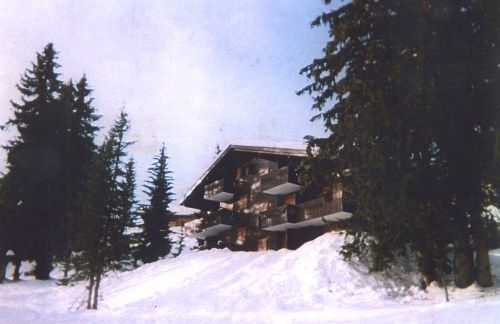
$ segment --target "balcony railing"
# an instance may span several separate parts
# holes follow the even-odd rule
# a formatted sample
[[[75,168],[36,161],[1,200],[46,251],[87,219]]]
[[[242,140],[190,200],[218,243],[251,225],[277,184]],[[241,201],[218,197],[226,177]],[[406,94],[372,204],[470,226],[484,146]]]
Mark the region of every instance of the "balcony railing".
[[[204,228],[206,228],[220,224],[221,224],[221,218],[219,214],[215,213],[209,213],[211,214],[204,215],[201,227]]]
[[[333,197],[330,201],[326,201],[322,198],[315,199],[304,203],[297,206],[298,221],[304,221],[329,215],[337,213],[342,211],[342,197]]]
[[[224,202],[229,200],[233,198],[234,194],[233,195],[234,187],[231,182],[224,181],[224,179],[221,179],[205,186],[204,199],[213,201]]]
[[[286,223],[297,223],[338,213],[343,211],[342,206],[342,197],[334,197],[331,201],[326,201],[322,198],[315,199],[298,205],[285,205],[274,210],[261,213],[259,223],[260,227],[263,228],[274,226]]]
[[[267,193],[284,195],[292,193],[299,190],[301,188],[298,184],[297,175],[294,169],[288,166],[286,166],[276,170],[278,171],[271,172],[261,177],[261,191]]]
[[[297,221],[296,216],[296,206],[292,205],[285,205],[272,210],[261,213],[259,220],[259,227],[264,228],[269,227],[286,223],[294,223]]]
[[[203,217],[202,228],[206,228],[220,224],[225,225],[233,225],[239,222],[240,214],[226,209],[219,209],[218,211],[208,214]]]

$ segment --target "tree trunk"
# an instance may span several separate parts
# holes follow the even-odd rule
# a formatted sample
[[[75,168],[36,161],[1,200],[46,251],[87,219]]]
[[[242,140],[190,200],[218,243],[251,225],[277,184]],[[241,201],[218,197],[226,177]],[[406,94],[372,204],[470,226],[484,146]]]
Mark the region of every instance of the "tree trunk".
[[[16,257],[14,259],[14,265],[13,280],[15,281],[19,281],[20,279],[20,272],[21,260]]]
[[[94,286],[94,272],[95,271],[91,270],[90,275],[90,277],[88,289],[89,290],[88,292],[87,305],[87,309],[91,309],[91,305],[92,297]]]
[[[34,271],[35,277],[38,280],[48,280],[49,278],[50,273],[52,269],[51,259],[50,257],[48,258],[40,258],[35,260],[36,262],[36,266]]]
[[[6,270],[8,264],[8,260],[0,255],[0,283],[4,283],[3,282],[5,278]]]
[[[70,269],[70,255],[66,255],[65,257],[64,264],[64,271],[63,278],[66,279],[68,278],[68,273]]]
[[[423,283],[424,288],[427,288],[430,284],[438,279],[436,271],[436,263],[431,253],[431,249],[426,242],[420,242],[420,246],[417,247],[417,251],[420,252],[420,257],[418,258],[418,262],[419,268],[422,274],[424,282]]]
[[[472,235],[474,242],[476,256],[475,260],[476,264],[476,279],[479,285],[483,287],[489,287],[493,286],[493,282],[491,274],[490,264],[487,241],[486,239],[487,235],[485,230],[481,213],[476,214],[471,216],[471,221]]]
[[[476,279],[479,285],[483,287],[489,287],[493,286],[493,282],[491,274],[490,265],[488,250],[486,247],[476,247],[476,256],[475,260],[476,264]]]
[[[92,308],[95,309],[99,308],[98,307],[98,295],[101,279],[101,271],[98,271],[96,277],[95,287],[94,292],[94,299]]]
[[[474,263],[472,250],[469,241],[468,236],[465,230],[458,233],[455,244],[453,265],[454,271],[454,278],[456,287],[461,288],[465,288],[473,284],[474,280]]]

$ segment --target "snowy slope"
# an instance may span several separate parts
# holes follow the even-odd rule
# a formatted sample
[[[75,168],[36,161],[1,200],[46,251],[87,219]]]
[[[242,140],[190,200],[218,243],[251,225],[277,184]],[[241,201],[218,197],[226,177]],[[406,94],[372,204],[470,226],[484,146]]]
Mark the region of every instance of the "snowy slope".
[[[126,273],[114,274],[104,280],[100,308],[97,312],[84,310],[85,286],[81,284],[70,287],[56,286],[54,281],[38,282],[27,279],[19,283],[10,282],[0,286],[0,322],[170,322],[191,323],[250,322],[254,323],[355,322],[363,321],[378,322],[458,322],[493,323],[500,320],[500,292],[497,288],[481,289],[475,286],[464,290],[451,289],[451,302],[445,303],[443,290],[432,286],[426,293],[417,288],[418,278],[411,273],[411,267],[401,264],[397,270],[403,270],[403,275],[396,279],[389,279],[383,274],[369,275],[365,266],[359,262],[345,263],[335,252],[344,240],[340,234],[328,233],[295,251],[233,252],[225,250],[189,251],[174,259],[163,260]],[[500,274],[500,249],[491,253],[498,287]]]

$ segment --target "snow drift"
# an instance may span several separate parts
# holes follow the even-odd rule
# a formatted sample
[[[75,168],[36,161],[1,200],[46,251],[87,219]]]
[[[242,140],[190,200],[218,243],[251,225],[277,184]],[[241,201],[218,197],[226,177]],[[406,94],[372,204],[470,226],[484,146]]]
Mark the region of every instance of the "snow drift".
[[[410,264],[401,264],[392,271],[392,277],[382,274],[369,274],[366,266],[360,262],[344,262],[337,253],[343,241],[343,236],[338,233],[328,233],[294,251],[285,250],[260,252],[232,252],[225,250],[193,251],[185,252],[175,259],[168,259],[149,264],[129,272],[113,274],[104,280],[99,311],[84,310],[85,287],[83,283],[70,287],[56,286],[55,281],[41,282],[28,280],[18,283],[9,282],[0,287],[0,318],[8,322],[86,322],[90,321],[137,322],[242,322],[335,322],[370,320],[381,322],[407,321],[414,322],[465,320],[480,322],[493,322],[500,306],[500,300],[497,288],[483,289],[474,286],[464,290],[451,289],[451,303],[444,303],[444,292],[439,287],[430,287],[427,292],[418,288],[418,276],[412,273]],[[500,261],[500,251],[493,251],[492,260],[497,267],[493,269],[497,279]]]

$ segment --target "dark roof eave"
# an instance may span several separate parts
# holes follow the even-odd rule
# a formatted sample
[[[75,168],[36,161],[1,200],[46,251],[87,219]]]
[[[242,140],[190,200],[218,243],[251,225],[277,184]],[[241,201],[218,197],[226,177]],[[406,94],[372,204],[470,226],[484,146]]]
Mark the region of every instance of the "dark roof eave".
[[[229,145],[219,156],[194,184],[186,193],[183,200],[179,205],[190,207],[185,205],[187,199],[202,182],[204,178],[208,176],[215,167],[230,151],[234,151],[254,153],[262,153],[280,155],[285,155],[301,157],[307,157],[307,153],[305,149],[286,148],[259,146],[232,145],[231,145]]]

